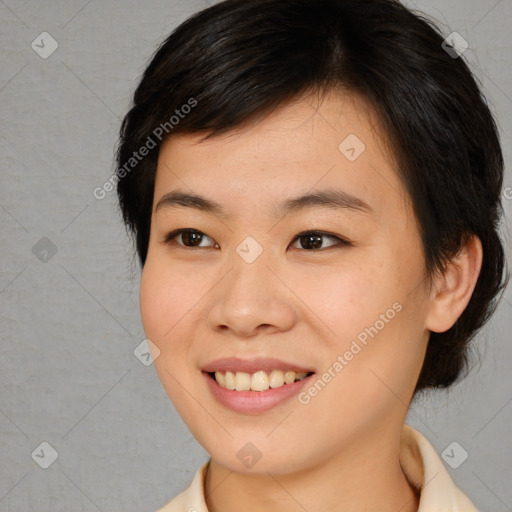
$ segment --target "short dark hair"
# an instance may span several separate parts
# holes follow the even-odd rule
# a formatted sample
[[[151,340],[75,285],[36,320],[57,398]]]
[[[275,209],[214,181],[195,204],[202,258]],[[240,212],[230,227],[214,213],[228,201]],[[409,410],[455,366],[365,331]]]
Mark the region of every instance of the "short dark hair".
[[[462,57],[456,58],[442,47],[443,37],[433,22],[405,8],[395,0],[227,0],[197,13],[176,28],[155,53],[135,92],[133,106],[123,120],[117,154],[117,191],[124,222],[134,238],[141,265],[145,263],[148,248],[155,177],[159,149],[164,139],[178,133],[205,134],[205,139],[260,120],[275,109],[309,91],[325,92],[335,88],[362,94],[378,112],[398,165],[397,171],[411,199],[420,230],[429,283],[436,271],[443,271],[471,235],[478,235],[483,247],[483,263],[476,287],[467,307],[452,327],[444,333],[432,333],[416,390],[450,386],[468,366],[468,343],[496,309],[499,291],[506,285],[504,251],[498,232],[502,208],[503,159],[495,121],[476,82]],[[151,145],[146,157],[133,160],[135,151]]]

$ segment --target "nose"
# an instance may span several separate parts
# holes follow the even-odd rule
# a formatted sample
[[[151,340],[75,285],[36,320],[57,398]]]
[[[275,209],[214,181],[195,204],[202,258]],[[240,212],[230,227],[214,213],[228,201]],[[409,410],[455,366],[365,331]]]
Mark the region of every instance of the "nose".
[[[251,338],[258,335],[286,331],[292,328],[298,317],[298,313],[293,303],[293,294],[287,287],[283,279],[267,259],[262,256],[252,263],[248,263],[236,254],[231,269],[215,288],[213,303],[208,312],[207,322],[211,329],[218,332],[230,333],[237,338]]]

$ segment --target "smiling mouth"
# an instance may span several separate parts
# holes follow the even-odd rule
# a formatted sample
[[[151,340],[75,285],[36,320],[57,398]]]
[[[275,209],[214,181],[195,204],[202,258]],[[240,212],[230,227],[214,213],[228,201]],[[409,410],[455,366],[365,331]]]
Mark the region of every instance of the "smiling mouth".
[[[235,391],[257,391],[259,392],[282,387],[299,381],[313,374],[315,372],[302,372],[275,370],[268,372],[262,370],[251,374],[243,372],[219,371],[207,373],[222,388]]]

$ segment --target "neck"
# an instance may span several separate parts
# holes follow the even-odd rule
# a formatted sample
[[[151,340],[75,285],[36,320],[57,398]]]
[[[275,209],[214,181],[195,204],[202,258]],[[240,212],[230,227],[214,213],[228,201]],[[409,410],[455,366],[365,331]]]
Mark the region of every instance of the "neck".
[[[255,474],[244,474],[233,472],[211,459],[205,481],[205,490],[206,502],[209,512],[239,512],[242,503],[244,512],[262,512],[270,510],[279,510],[283,512],[318,512],[327,510],[349,512],[397,512],[416,512],[418,507],[418,495],[410,485],[401,468],[399,457],[400,436],[386,434],[381,431],[362,437],[340,452],[332,454],[315,465],[285,474],[273,474],[268,470]]]

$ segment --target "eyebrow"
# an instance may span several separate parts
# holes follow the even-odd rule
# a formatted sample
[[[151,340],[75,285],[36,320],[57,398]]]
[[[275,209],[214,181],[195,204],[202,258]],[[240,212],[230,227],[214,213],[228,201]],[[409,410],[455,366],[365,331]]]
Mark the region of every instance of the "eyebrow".
[[[368,214],[375,214],[373,208],[363,200],[343,190],[329,189],[306,194],[299,196],[290,198],[280,203],[274,207],[274,216],[279,217],[301,210],[317,207],[327,208],[340,210],[341,209],[357,211]],[[176,190],[163,195],[155,206],[155,212],[162,209],[183,207],[196,209],[204,212],[213,214],[224,218],[229,217],[229,213],[221,204],[200,195],[186,193],[179,190]]]

